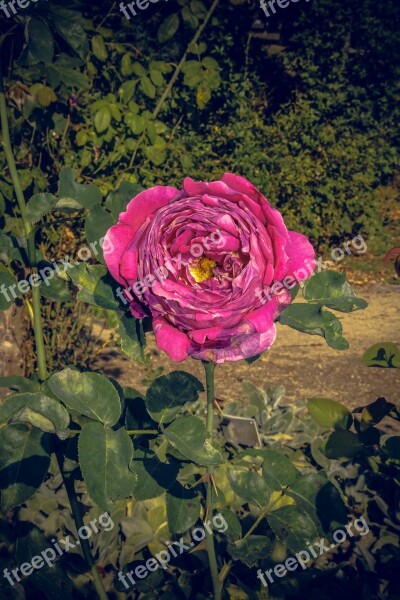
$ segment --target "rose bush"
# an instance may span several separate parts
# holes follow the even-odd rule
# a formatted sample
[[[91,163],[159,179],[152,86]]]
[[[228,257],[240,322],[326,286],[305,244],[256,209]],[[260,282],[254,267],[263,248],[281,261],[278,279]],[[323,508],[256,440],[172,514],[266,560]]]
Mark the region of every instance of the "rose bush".
[[[314,258],[314,250],[305,236],[287,229],[281,215],[251,183],[242,177],[227,172],[221,180],[207,183],[185,178],[182,190],[166,186],[156,186],[140,193],[129,202],[126,212],[121,213],[118,224],[110,228],[106,236],[105,246],[113,249],[104,258],[113,277],[124,286],[132,314],[139,319],[151,315],[157,345],[175,361],[181,361],[188,357],[221,363],[252,357],[270,348],[276,337],[275,320],[291,300],[289,290],[282,289],[263,304],[260,298],[260,290],[284,279],[303,268],[306,278],[310,273],[310,263]]]

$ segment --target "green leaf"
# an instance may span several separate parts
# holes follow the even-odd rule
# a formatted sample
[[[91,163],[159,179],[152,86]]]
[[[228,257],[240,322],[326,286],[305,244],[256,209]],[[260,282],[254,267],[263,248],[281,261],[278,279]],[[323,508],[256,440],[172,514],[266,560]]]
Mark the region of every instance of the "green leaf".
[[[15,260],[23,263],[21,252],[17,241],[14,237],[4,234],[0,231],[0,261],[7,265],[9,264],[11,260]],[[3,268],[0,263],[0,271],[7,272],[7,270]]]
[[[309,413],[316,423],[322,427],[327,428],[333,428],[337,430],[348,430],[352,424],[353,420],[349,410],[343,405],[333,400],[320,398],[311,398],[307,400],[307,408]]]
[[[17,289],[17,281],[7,270],[4,266],[0,264],[0,311],[6,310],[12,305],[14,301],[14,297],[11,291],[12,287],[17,296],[21,296],[21,292]]]
[[[303,291],[304,298],[309,302],[315,302],[341,312],[350,312],[365,308],[369,305],[366,301],[356,297],[349,283],[347,282],[345,273],[339,273],[332,271],[323,271],[311,277],[305,284]]]
[[[140,485],[138,485],[134,492],[135,499],[138,501],[155,498],[161,495],[173,485],[179,472],[179,462],[174,462],[170,464],[161,462],[152,450],[139,448],[135,450],[130,469],[135,474]]]
[[[146,126],[146,128],[150,142],[151,144],[155,144],[157,140],[157,133],[156,128],[154,123],[150,122],[148,122]]]
[[[227,550],[233,560],[239,560],[251,568],[257,566],[260,560],[266,559],[272,550],[272,542],[266,536],[254,535],[242,542],[232,543],[228,545]]]
[[[182,10],[182,15],[183,21],[193,29],[195,29],[198,27],[199,21],[198,19],[193,13],[188,6],[184,6]]]
[[[146,76],[147,70],[138,62],[134,62],[132,65],[132,72],[139,77],[141,77]]]
[[[72,294],[69,288],[68,282],[63,280],[56,276],[51,279],[47,279],[39,286],[40,295],[51,300],[62,303],[66,303],[72,301]],[[43,268],[43,266],[40,262],[40,267]]]
[[[115,296],[113,287],[114,283],[111,279],[106,268],[101,265],[89,265],[84,263],[80,263],[68,271],[68,273],[73,283],[81,289],[76,296],[78,300],[92,305],[111,310],[118,310],[120,306],[118,301]]]
[[[213,58],[209,56],[206,57],[202,59],[202,65],[206,68],[214,70],[219,70],[219,66],[216,60]]]
[[[1,510],[6,513],[12,508],[24,502],[34,494],[43,481],[50,465],[50,454],[47,434],[35,428],[30,428],[20,424],[12,424],[0,429],[0,472]]]
[[[157,37],[159,42],[163,43],[167,41],[174,36],[179,27],[179,17],[177,13],[174,13],[166,18],[164,22],[159,26]]]
[[[104,106],[97,111],[94,120],[94,124],[96,129],[98,133],[101,133],[108,129],[111,121],[111,114],[110,110],[108,106]]]
[[[94,205],[102,202],[102,196],[98,187],[92,184],[86,185],[79,184],[74,181],[75,177],[74,172],[71,168],[64,168],[61,172],[59,178],[59,185],[58,196],[61,198],[70,198],[79,202],[79,204],[88,209],[92,208]]]
[[[294,552],[298,552],[304,550],[306,542],[314,539],[318,534],[317,528],[313,520],[303,511],[295,505],[287,505],[271,512],[267,517],[268,522],[278,539],[290,549]]]
[[[5,377],[0,377],[0,387],[7,388],[17,391],[24,392],[35,392],[40,390],[40,382],[33,380],[20,376],[7,376]]]
[[[345,460],[351,458],[360,451],[363,447],[358,437],[355,433],[347,431],[333,431],[330,435],[322,451],[328,459],[341,459]]]
[[[122,98],[123,102],[128,103],[131,99],[135,91],[136,86],[138,81],[134,80],[130,80],[123,83],[122,84],[118,91],[118,93]]]
[[[47,396],[40,391],[35,393],[24,393],[7,396],[4,402],[0,404],[0,423],[15,422],[24,423],[28,423],[44,431],[52,433],[67,428],[70,421],[69,415],[64,406],[56,400]]]
[[[122,57],[121,60],[121,64],[120,71],[121,69],[121,74],[124,78],[128,76],[132,73],[131,64],[132,66],[131,60],[131,56],[129,53],[125,53]]]
[[[183,371],[175,371],[167,375],[159,377],[152,383],[146,394],[146,406],[149,413],[154,420],[160,423],[167,423],[173,420],[180,410],[185,404],[195,402],[199,397],[199,393],[204,392],[204,388],[201,382],[197,378],[190,374]]]
[[[40,105],[44,108],[47,108],[51,103],[56,101],[57,97],[52,89],[47,86],[43,86],[37,93],[36,95],[36,99]]]
[[[92,39],[92,51],[96,58],[102,62],[106,61],[108,56],[107,48],[106,48],[103,37],[100,35],[95,35]]]
[[[126,410],[125,417],[125,425],[127,430],[133,430],[157,429],[157,423],[152,420],[146,409],[144,400],[141,396],[141,394],[132,388],[124,388],[123,391]]]
[[[76,142],[79,147],[80,147],[84,146],[87,142],[89,138],[88,132],[84,130],[81,130],[77,132],[76,137]]]
[[[149,77],[145,76],[141,78],[140,83],[140,87],[144,94],[149,97],[149,98],[154,99],[156,94],[156,88],[151,81]]]
[[[81,73],[79,69],[81,65],[81,59],[71,57],[66,54],[62,53],[57,60],[47,66],[46,71],[49,84],[54,89],[61,85],[62,85],[68,88],[85,89],[90,85],[85,74]]]
[[[318,305],[306,304],[291,304],[280,314],[279,321],[284,325],[289,326],[301,332],[324,337],[328,345],[333,348],[339,350],[344,350],[349,347],[348,343],[342,335],[342,325],[335,315]]]
[[[328,483],[327,477],[325,473],[322,472],[318,473],[310,473],[299,477],[293,482],[285,493],[296,501],[296,505],[305,512],[315,519],[317,512],[317,501],[318,495],[323,487]]]
[[[236,541],[242,538],[242,525],[235,512],[231,510],[227,509],[215,509],[215,514],[220,514],[227,524],[227,529],[223,533],[229,540]]]
[[[57,202],[57,198],[53,194],[47,193],[40,193],[33,195],[27,204],[27,215],[28,219],[32,224],[36,223],[41,220],[42,217],[53,209]]]
[[[56,562],[49,568],[45,561],[44,564],[40,569],[34,569],[29,578],[29,585],[33,587],[31,594],[43,598],[50,600],[59,600],[73,597],[73,582],[64,571],[60,564]],[[42,552],[46,552],[51,547],[42,532],[35,528],[30,529],[27,535],[17,538],[15,559],[19,565],[32,562],[32,558],[40,556]]]
[[[235,494],[247,502],[264,508],[268,503],[270,498],[271,489],[264,479],[256,473],[251,471],[243,471],[232,469],[227,470],[228,479]]]
[[[264,479],[273,490],[280,491],[284,488],[290,485],[301,475],[300,471],[296,468],[287,456],[279,452],[267,449],[263,451],[264,460],[262,470]]]
[[[144,130],[145,126],[145,122],[144,117],[138,114],[128,113],[128,115],[126,115],[125,119],[132,132],[136,135],[140,135]]]
[[[328,479],[324,472],[306,474],[295,481],[286,493],[296,501],[296,506],[305,511],[317,524],[318,520],[322,525],[323,531],[334,530],[347,523],[347,510],[338,490]]]
[[[117,391],[110,381],[105,377],[97,373],[85,372],[81,373],[67,367],[66,369],[51,376],[47,383],[52,392],[70,409],[74,411],[78,414],[82,414],[92,419],[99,421],[105,425],[113,426],[118,420],[121,413],[121,405],[119,396]]]
[[[205,81],[204,81],[198,86],[196,94],[196,101],[199,108],[202,109],[204,108],[211,98],[211,89],[209,83]]]
[[[173,447],[185,457],[194,462],[200,465],[221,464],[223,459],[219,451],[212,446],[207,438],[208,436],[206,429],[202,420],[196,417],[189,416],[177,419],[173,422],[165,429],[163,429],[163,433]]]
[[[27,30],[27,36],[29,41],[27,49],[27,65],[33,65],[39,62],[43,62],[44,64],[48,64],[52,62],[54,54],[54,41],[53,36],[47,24],[33,17],[31,17],[28,23]]]
[[[4,216],[4,215],[6,211],[6,203],[3,195],[0,191],[0,217]]]
[[[61,212],[72,213],[81,211],[85,208],[77,200],[70,198],[62,198],[57,201],[53,211],[59,211]]]
[[[83,62],[86,60],[89,49],[88,39],[85,31],[81,25],[77,21],[57,15],[54,15],[53,19],[56,30],[72,49],[80,58]]]
[[[92,243],[97,242],[103,238],[108,230],[114,225],[114,220],[111,214],[100,205],[95,205],[89,212],[85,222],[85,232],[88,243]],[[96,256],[102,262],[104,262],[104,258],[102,252]]]
[[[184,533],[197,522],[200,516],[200,494],[193,489],[185,489],[179,482],[175,482],[173,486],[166,492],[166,503],[168,526],[169,530],[173,533]],[[192,546],[195,546],[192,541]]]
[[[139,328],[139,321],[133,317],[123,316],[119,321],[119,328],[121,348],[125,355],[139,362],[143,363],[147,361],[144,354],[144,340],[142,344]]]
[[[190,70],[185,73],[184,78],[184,84],[192,88],[196,87],[201,83],[203,79],[203,75],[201,71],[202,70]]]
[[[133,494],[137,476],[128,469],[132,458],[133,448],[129,435],[125,429],[114,430],[106,428],[100,423],[93,422],[83,425],[79,438],[79,462],[91,499],[103,510],[107,510],[112,501],[125,499]]]
[[[400,350],[396,344],[388,342],[381,342],[374,345],[365,352],[362,358],[363,363],[370,367],[393,368],[400,368]]]
[[[190,2],[190,6],[193,13],[199,18],[204,18],[207,14],[207,8],[204,3],[200,0],[193,0]]]
[[[126,181],[122,181],[118,189],[109,193],[105,202],[105,207],[111,212],[114,222],[117,222],[121,213],[125,211],[130,200],[140,193],[143,189],[140,185]]]
[[[163,86],[165,82],[162,74],[160,71],[153,69],[154,70],[150,70],[150,77],[152,81],[155,86],[159,87]]]
[[[117,122],[121,122],[122,118],[122,115],[120,110],[117,104],[113,103],[110,103],[109,106],[110,111],[113,119]]]

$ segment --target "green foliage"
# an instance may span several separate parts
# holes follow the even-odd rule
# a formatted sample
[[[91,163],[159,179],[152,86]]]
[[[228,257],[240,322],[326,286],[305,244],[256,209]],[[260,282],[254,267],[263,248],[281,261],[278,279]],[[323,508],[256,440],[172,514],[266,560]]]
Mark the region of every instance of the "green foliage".
[[[176,536],[184,535],[185,543],[191,544],[190,532],[198,523],[205,497],[202,484],[206,465],[213,465],[217,488],[215,513],[222,514],[229,528],[217,537],[226,540],[219,551],[232,562],[226,583],[227,589],[240,578],[242,569],[276,563],[343,526],[352,510],[352,488],[347,488],[350,475],[341,474],[342,490],[329,465],[332,459],[343,469],[352,461],[374,465],[373,469],[398,469],[400,450],[397,437],[384,435],[378,451],[375,436],[366,437],[384,417],[400,418],[399,408],[381,398],[369,406],[354,411],[351,420],[348,410],[339,403],[323,399],[308,400],[311,416],[318,424],[316,429],[301,403],[296,406],[283,404],[284,389],[259,389],[246,382],[249,403],[237,405],[236,413],[256,418],[263,443],[261,448],[235,448],[218,434],[212,447],[207,441],[203,421],[194,415],[198,410],[198,393],[204,390],[195,378],[179,370],[155,381],[141,409],[145,411],[154,401],[160,426],[158,435],[144,436],[142,431],[132,432],[133,444],[120,418],[129,407],[129,398],[140,399],[133,390],[117,391],[112,383],[100,375],[67,369],[52,375],[41,392],[12,395],[2,407],[2,446],[11,448],[3,454],[0,471],[8,475],[1,479],[3,510],[26,503],[19,513],[53,536],[55,523],[49,518],[60,500],[56,479],[42,483],[55,445],[60,444],[70,461],[69,470],[84,481],[88,495],[81,497],[91,510],[86,519],[93,518],[92,501],[101,510],[108,510],[116,523],[121,522],[122,534],[115,530],[100,543],[101,564],[117,563],[122,567],[130,562],[135,552],[139,560],[159,552]],[[30,426],[18,423],[22,408],[27,406],[51,419],[58,419],[60,403],[43,395],[47,388],[71,411],[70,440],[56,442],[54,433],[43,433],[40,422],[33,419]],[[368,549],[381,561],[384,545],[395,541],[396,531],[389,523],[380,543]],[[311,562],[308,567],[321,586],[327,575]],[[154,580],[154,590],[170,592],[171,586],[162,577]],[[126,497],[134,498],[134,510],[127,517],[122,503]],[[306,586],[295,574],[284,579],[284,585]],[[15,460],[15,442],[21,449],[20,461],[11,470],[8,463]],[[357,553],[359,540],[351,538],[348,551]],[[182,569],[191,571],[189,554],[185,554]],[[63,410],[62,421],[53,421],[59,427],[69,427]],[[37,521],[37,507],[48,517]],[[171,403],[170,390],[182,393]],[[202,570],[209,568],[200,561],[195,568]],[[67,510],[61,520],[68,529]],[[147,412],[147,427],[155,425]],[[331,554],[331,560],[340,561],[339,555]],[[178,410],[189,412],[188,416],[179,415]],[[165,416],[161,406],[163,397],[165,401]],[[325,440],[327,428],[334,429]],[[164,430],[162,422],[171,422]],[[334,570],[328,580],[334,582]],[[35,578],[33,586],[42,586]],[[236,411],[233,403],[229,413]],[[391,509],[384,508],[392,518]]]
[[[253,504],[259,507],[265,506],[269,503],[271,489],[265,480],[255,472],[243,471],[233,470],[228,471],[228,478],[234,492],[237,495],[242,499],[250,504]]]
[[[280,316],[279,320],[283,325],[287,325],[299,331],[313,335],[319,335],[325,338],[328,345],[337,350],[346,350],[349,346],[347,341],[342,335],[342,326],[338,318],[332,313],[324,308],[325,306],[341,312],[350,312],[368,307],[367,302],[356,297],[351,287],[346,280],[346,275],[330,271],[324,271],[316,274],[307,280],[303,288],[303,297],[309,304],[291,303]]]
[[[165,429],[162,429],[164,435],[171,445],[184,457],[200,465],[216,465],[222,463],[223,459],[220,452],[210,444],[204,423],[196,417],[188,416],[176,420]]]
[[[322,427],[328,427],[333,428],[336,430],[345,430],[349,429],[353,421],[352,420],[350,412],[347,408],[338,402],[328,399],[319,399],[313,398],[308,400],[307,404],[308,412],[317,423]]]
[[[79,463],[90,497],[102,510],[107,510],[113,501],[131,496],[137,479],[136,475],[129,470],[129,464],[132,458],[132,445],[126,430],[122,429],[115,431],[98,422],[90,422],[83,425],[79,438]]]
[[[0,406],[0,424],[11,423],[28,423],[43,431],[53,433],[57,430],[62,430],[68,427],[70,420],[68,413],[62,404],[40,392],[34,393],[26,393],[11,395]]]
[[[199,392],[204,392],[204,388],[200,381],[193,376],[182,371],[176,371],[168,375],[157,378],[151,385],[148,390],[146,396],[146,407],[152,418],[160,424],[171,422],[176,416],[182,407],[188,403],[196,401],[199,396]]]
[[[189,530],[196,522],[200,515],[200,495],[194,490],[185,489],[181,484],[176,483],[166,492],[166,507],[169,530],[174,533],[183,533]]]
[[[362,309],[367,307],[367,302],[356,297],[349,283],[347,282],[345,273],[338,273],[331,271],[325,271],[318,274],[307,281],[304,286],[303,295],[306,300],[311,303],[316,303],[341,312],[351,312],[358,309]]]
[[[121,409],[121,405],[119,395],[117,391],[110,381],[102,375],[94,373],[80,373],[72,369],[66,369],[61,372],[52,375],[48,381],[48,385],[53,394],[59,398],[68,408],[79,415],[81,414],[109,426],[114,425],[120,417]]]
[[[0,457],[0,474],[1,510],[6,512],[15,506],[21,504],[34,494],[47,474],[50,462],[50,455],[47,434],[36,428],[31,428],[25,424],[12,423],[0,429],[0,443],[2,450]]]
[[[158,497],[165,493],[166,490],[173,486],[179,471],[179,464],[176,462],[169,463],[161,462],[154,451],[147,449],[138,448],[134,453],[130,468],[132,472],[136,474],[139,484],[134,491],[135,499],[139,501],[146,500]]]

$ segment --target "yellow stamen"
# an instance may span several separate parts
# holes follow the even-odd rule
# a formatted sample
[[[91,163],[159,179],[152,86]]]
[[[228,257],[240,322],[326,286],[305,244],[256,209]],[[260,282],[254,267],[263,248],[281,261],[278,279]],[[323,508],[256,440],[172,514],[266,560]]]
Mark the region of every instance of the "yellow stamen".
[[[189,265],[189,270],[196,282],[202,282],[211,279],[213,276],[213,269],[217,266],[216,262],[205,257],[195,261],[190,267]]]

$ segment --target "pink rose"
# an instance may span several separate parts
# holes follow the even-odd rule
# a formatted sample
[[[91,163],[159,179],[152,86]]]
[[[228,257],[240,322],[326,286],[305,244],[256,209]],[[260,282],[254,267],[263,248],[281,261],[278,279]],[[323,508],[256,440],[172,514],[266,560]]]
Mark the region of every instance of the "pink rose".
[[[124,286],[124,296],[129,299],[131,311],[136,318],[151,316],[157,345],[175,361],[181,361],[189,357],[220,363],[252,357],[270,348],[276,337],[275,320],[291,300],[288,289],[311,275],[314,263],[314,251],[307,239],[301,234],[287,230],[281,215],[248,180],[226,172],[221,180],[208,183],[185,178],[182,190],[165,186],[157,186],[142,192],[132,199],[116,225],[106,233],[105,247],[113,248],[105,257],[108,268],[115,279]]]

